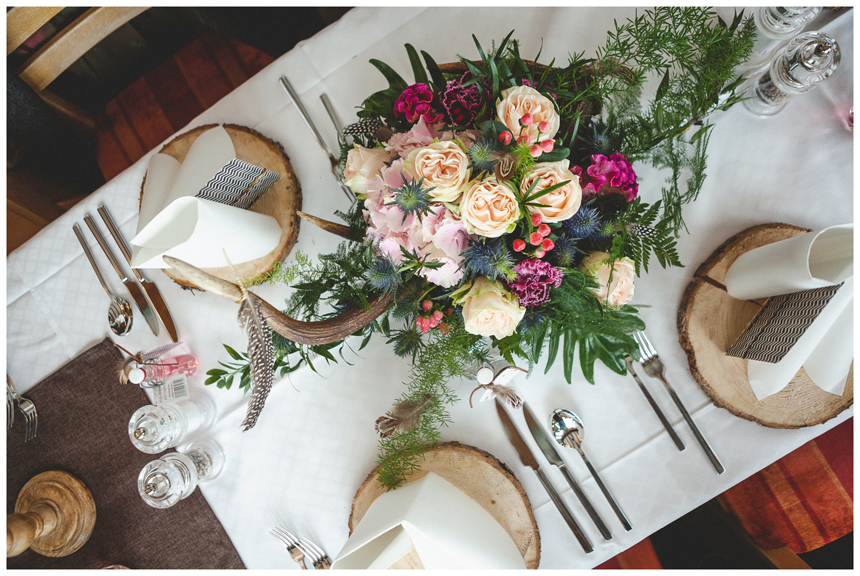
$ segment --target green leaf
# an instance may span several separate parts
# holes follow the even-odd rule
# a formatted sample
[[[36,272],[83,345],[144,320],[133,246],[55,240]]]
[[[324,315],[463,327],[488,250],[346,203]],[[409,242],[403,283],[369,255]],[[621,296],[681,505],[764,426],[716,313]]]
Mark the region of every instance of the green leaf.
[[[233,359],[238,360],[243,360],[243,356],[231,347],[225,344],[224,345],[224,346],[228,353]]]
[[[477,38],[473,33],[472,37],[477,49],[480,56],[485,65],[487,65],[487,58]]]
[[[550,337],[549,344],[547,351],[547,356],[546,365],[544,373],[547,374],[553,364],[558,352],[561,339],[561,333],[554,330]]]
[[[427,69],[429,72],[436,91],[442,91],[445,89],[446,85],[443,74],[434,59],[426,52],[422,50],[421,53],[425,61]]]
[[[570,149],[563,147],[556,147],[550,153],[545,152],[540,155],[537,159],[538,162],[557,162],[568,158],[570,154]]]
[[[407,43],[405,45],[412,67],[415,79],[415,83],[419,83],[428,84],[428,78],[417,52],[411,44]]]
[[[395,71],[389,66],[380,60],[374,59],[370,59],[369,62],[381,72],[389,83],[389,88],[395,89],[401,92],[406,89],[407,85],[406,81]]]
[[[656,101],[660,100],[664,97],[667,92],[669,88],[669,82],[670,74],[668,70],[662,80],[659,86],[655,97]]]

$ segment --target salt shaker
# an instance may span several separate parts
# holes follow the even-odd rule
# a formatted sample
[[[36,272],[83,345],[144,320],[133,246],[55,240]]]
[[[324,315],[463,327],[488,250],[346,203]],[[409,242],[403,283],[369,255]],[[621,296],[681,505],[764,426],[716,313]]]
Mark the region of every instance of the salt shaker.
[[[766,65],[781,42],[790,39],[819,14],[821,7],[792,7],[771,6],[754,8],[753,17],[756,27],[756,38],[750,58],[745,62],[738,66],[737,71],[742,73],[755,71]]]
[[[772,60],[768,70],[753,80],[752,85],[753,92],[752,97],[744,101],[744,106],[755,115],[768,116],[776,114],[784,108],[787,100],[793,96],[811,91],[819,84],[831,76],[838,66],[841,58],[838,44],[826,34],[819,32],[807,32],[799,35],[790,41]]]
[[[132,416],[128,425],[129,436],[136,449],[149,454],[155,454],[176,446],[186,437],[194,432],[209,427],[215,420],[218,411],[213,401],[204,395],[197,395],[193,399],[187,398],[158,405],[149,405],[139,408]]]
[[[146,503],[155,508],[169,508],[192,493],[200,482],[205,482],[216,478],[223,468],[225,460],[222,448],[214,440],[203,440],[192,444],[185,453],[169,453],[147,464],[141,471],[138,478],[139,493]]]

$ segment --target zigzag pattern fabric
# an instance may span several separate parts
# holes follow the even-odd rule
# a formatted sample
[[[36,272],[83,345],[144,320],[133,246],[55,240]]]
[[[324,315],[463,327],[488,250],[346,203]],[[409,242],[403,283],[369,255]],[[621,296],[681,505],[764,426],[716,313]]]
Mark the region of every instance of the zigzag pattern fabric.
[[[785,356],[834,296],[842,284],[771,297],[766,304],[727,352],[729,356],[772,363],[777,363]]]
[[[233,159],[214,175],[212,179],[197,193],[196,197],[209,200],[244,209],[249,209],[276,181],[280,179],[280,175],[238,159]]]

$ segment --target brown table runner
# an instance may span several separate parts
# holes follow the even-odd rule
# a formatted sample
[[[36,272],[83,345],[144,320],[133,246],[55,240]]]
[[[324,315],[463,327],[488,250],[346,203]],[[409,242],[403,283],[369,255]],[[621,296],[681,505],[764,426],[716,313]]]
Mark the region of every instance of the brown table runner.
[[[7,560],[7,568],[100,568],[114,563],[137,569],[243,569],[244,565],[226,533],[199,490],[169,509],[159,510],[146,505],[137,493],[137,477],[144,465],[159,456],[146,454],[135,449],[128,438],[127,425],[134,410],[150,402],[138,386],[119,384],[114,368],[123,355],[106,339],[76,358],[25,393],[39,409],[38,437],[25,444],[23,416],[17,411],[14,426],[7,434],[7,512],[11,514],[19,491],[29,479],[41,472],[58,469],[73,474],[86,484],[95,499],[97,519],[91,538],[80,550],[64,558],[47,558],[30,550]]]

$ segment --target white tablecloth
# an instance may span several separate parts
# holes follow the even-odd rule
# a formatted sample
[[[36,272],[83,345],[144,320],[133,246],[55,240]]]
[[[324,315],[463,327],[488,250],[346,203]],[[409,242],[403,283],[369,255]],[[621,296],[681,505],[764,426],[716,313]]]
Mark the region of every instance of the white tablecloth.
[[[467,406],[472,382],[454,383],[462,400],[450,409],[454,421],[441,436],[485,449],[510,466],[529,494],[542,538],[541,568],[588,568],[603,562],[854,414],[852,408],[825,424],[800,430],[777,430],[740,419],[713,405],[692,378],[678,342],[675,317],[682,293],[699,263],[730,235],[759,223],[784,222],[815,229],[852,220],[853,136],[844,123],[853,102],[853,10],[836,14],[825,11],[808,27],[831,33],[842,47],[842,62],[836,74],[814,92],[794,98],[780,115],[765,120],[751,115],[742,106],[714,115],[706,181],[699,200],[684,211],[690,234],[681,236],[678,250],[686,267],[663,270],[654,262],[651,273],[637,280],[635,303],[651,305],[641,312],[652,340],[667,364],[668,376],[727,470],[717,476],[662,386],[646,378],[646,383],[688,447],[682,453],[676,449],[633,381],[598,365],[594,387],[577,374],[569,386],[560,374],[560,362],[545,376],[541,367],[517,385],[538,416],[559,406],[577,411],[587,427],[585,449],[635,527],[626,534],[576,453],[566,450],[564,458],[615,536],[604,541],[556,469],[546,470],[596,547],[586,556],[531,471],[522,466],[502,432],[492,403]],[[249,568],[298,568],[267,531],[278,523],[315,541],[334,557],[348,538],[347,520],[355,491],[375,465],[377,444],[372,425],[402,392],[410,368],[378,337],[360,353],[345,352],[348,363],[315,362],[318,374],[305,367],[275,385],[256,428],[240,433],[247,399],[237,390],[204,388],[204,371],[227,359],[222,342],[243,350],[247,343],[236,323],[237,306],[213,294],[184,292],[162,274],[152,271],[181,333],[200,360],[201,372],[190,380],[193,392],[207,394],[217,402],[221,414],[210,435],[224,446],[228,464],[219,479],[200,487]],[[590,56],[617,20],[633,15],[633,8],[567,8],[465,9],[447,8],[362,8],[351,11],[339,21],[293,49],[196,119],[189,127],[218,121],[247,125],[282,143],[291,159],[304,193],[303,211],[332,220],[334,210],[347,208],[347,200],[332,179],[326,160],[276,79],[286,73],[329,142],[336,140],[318,95],[327,93],[344,122],[354,121],[354,110],[367,95],[387,85],[368,59],[383,59],[411,81],[411,70],[403,44],[409,42],[444,62],[477,53],[470,36],[473,31],[485,47],[515,28],[525,57],[535,57],[543,41],[542,62],[584,50]],[[71,226],[104,202],[129,239],[136,228],[138,197],[149,154],[57,220],[7,258],[7,372],[25,390],[106,335],[131,350],[144,350],[169,341],[164,329],[155,339],[137,311],[133,333],[121,339],[109,332],[106,321],[108,302],[73,235]],[[296,250],[315,255],[333,250],[338,239],[303,223]],[[658,199],[665,175],[638,164],[641,197],[652,202]],[[262,287],[257,292],[277,306],[286,294],[284,287]],[[95,254],[113,290],[123,291],[98,249]]]

